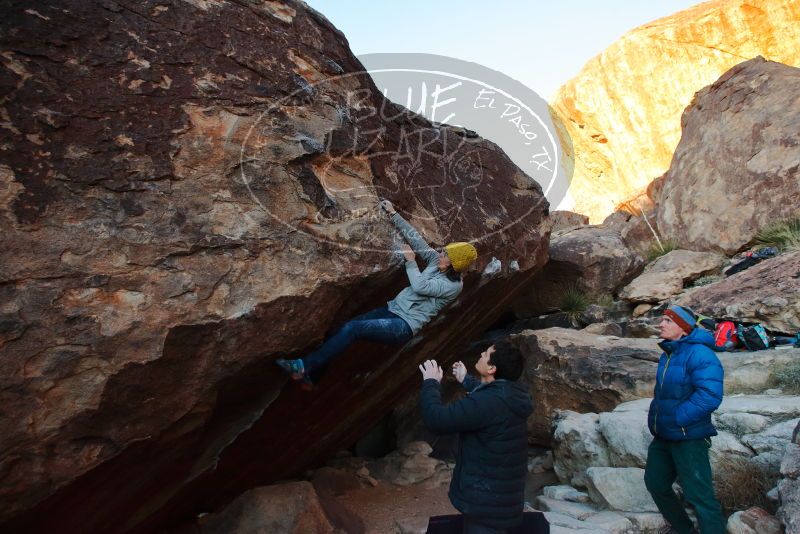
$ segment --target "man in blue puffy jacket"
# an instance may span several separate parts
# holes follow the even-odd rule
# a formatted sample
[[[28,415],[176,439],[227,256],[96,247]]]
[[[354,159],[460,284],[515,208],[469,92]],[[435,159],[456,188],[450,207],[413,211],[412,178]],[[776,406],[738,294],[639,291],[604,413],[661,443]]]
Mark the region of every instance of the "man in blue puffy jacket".
[[[659,345],[664,351],[659,360],[655,389],[648,416],[648,426],[654,438],[649,447],[645,475],[645,483],[661,513],[671,526],[670,533],[687,534],[694,532],[693,525],[671,485],[679,478],[686,500],[695,508],[701,534],[723,534],[727,531],[719,503],[714,494],[708,451],[711,445],[710,437],[717,434],[710,415],[720,406],[723,395],[723,368],[713,349],[714,341],[712,334],[701,328],[695,328],[696,317],[690,309],[671,305],[665,312],[659,324],[662,341]]]
[[[467,396],[446,406],[442,402],[440,388],[442,369],[431,359],[420,366],[424,381],[421,394],[421,411],[426,427],[435,434],[459,433],[459,441],[455,467],[449,490],[449,497],[454,507],[464,514],[464,533],[473,534],[504,533],[522,522],[528,445],[526,420],[533,410],[533,403],[527,388],[516,381],[523,370],[523,357],[517,349],[504,339],[484,351],[475,366],[479,379],[469,375],[461,361],[452,366],[455,377],[468,392]]]

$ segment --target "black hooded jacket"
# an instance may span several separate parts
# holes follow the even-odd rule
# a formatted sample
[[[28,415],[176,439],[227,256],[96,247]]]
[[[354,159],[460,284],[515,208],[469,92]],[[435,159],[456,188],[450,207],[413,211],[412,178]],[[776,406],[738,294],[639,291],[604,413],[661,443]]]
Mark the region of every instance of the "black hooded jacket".
[[[436,434],[459,433],[459,448],[449,492],[450,499],[455,508],[480,523],[493,528],[506,528],[519,524],[522,519],[528,448],[526,419],[533,412],[533,403],[526,387],[513,381],[497,380],[481,385],[475,378],[468,376],[461,385],[472,392],[465,397],[446,406],[442,402],[439,382],[432,379],[425,380],[421,392],[421,409],[424,422],[430,431]]]

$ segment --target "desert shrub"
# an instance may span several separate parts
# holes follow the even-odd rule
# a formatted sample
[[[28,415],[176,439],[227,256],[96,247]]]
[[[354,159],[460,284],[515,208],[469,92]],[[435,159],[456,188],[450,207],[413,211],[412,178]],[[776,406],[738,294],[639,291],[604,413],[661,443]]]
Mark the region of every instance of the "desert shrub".
[[[755,506],[774,512],[774,506],[766,495],[776,484],[779,477],[778,473],[771,474],[759,465],[752,462],[746,458],[738,456],[729,456],[725,461],[718,463],[713,475],[715,492],[722,507],[725,518],[735,512]]]
[[[720,276],[709,275],[711,276],[704,276],[697,279],[692,283],[692,287],[698,287],[708,285],[717,281],[721,280]]]
[[[559,310],[563,312],[574,322],[576,322],[579,316],[587,307],[590,303],[590,299],[584,291],[575,286],[567,287],[561,299]]]
[[[755,240],[757,244],[768,246],[773,246],[782,251],[793,251],[800,250],[800,218],[792,218],[775,222],[769,225],[757,233]]]
[[[794,395],[800,394],[800,361],[792,361],[776,366],[771,372],[771,381],[773,385],[780,388],[786,393]]]
[[[671,239],[658,242],[651,242],[649,246],[642,251],[642,255],[647,259],[648,263],[653,261],[661,256],[679,248],[677,241]]]
[[[612,308],[614,301],[613,296],[607,293],[602,293],[600,294],[594,294],[589,296],[588,299],[590,304],[594,304],[606,309]]]

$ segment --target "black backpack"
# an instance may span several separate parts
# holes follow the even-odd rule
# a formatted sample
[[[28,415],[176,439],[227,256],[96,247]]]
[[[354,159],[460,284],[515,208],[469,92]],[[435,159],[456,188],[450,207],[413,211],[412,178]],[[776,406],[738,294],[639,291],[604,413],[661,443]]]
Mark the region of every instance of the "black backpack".
[[[771,341],[770,337],[763,326],[759,324],[750,326],[746,326],[739,324],[737,327],[737,336],[740,342],[747,350],[754,351],[768,349],[771,345]]]

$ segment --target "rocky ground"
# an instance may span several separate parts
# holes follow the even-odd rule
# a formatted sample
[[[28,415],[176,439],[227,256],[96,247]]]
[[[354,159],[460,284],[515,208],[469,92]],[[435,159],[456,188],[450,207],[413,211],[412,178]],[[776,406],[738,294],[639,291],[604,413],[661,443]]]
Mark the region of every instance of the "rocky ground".
[[[543,511],[555,534],[575,531],[618,534],[655,534],[665,525],[646,489],[643,479],[647,448],[651,438],[646,426],[648,398],[620,404],[610,412],[596,413],[557,412],[553,450],[530,457],[525,509]],[[202,532],[236,532],[243,532],[244,525],[269,525],[286,520],[287,510],[296,510],[294,522],[283,526],[285,532],[296,533],[314,517],[321,525],[316,532],[424,534],[430,516],[456,513],[446,496],[453,464],[429,457],[432,449],[426,442],[414,442],[380,459],[357,458],[344,453],[322,469],[309,473],[310,482],[298,493],[297,482],[271,487],[274,494],[293,494],[304,505],[280,506],[262,504],[266,496],[253,491],[239,499],[252,502],[246,506],[237,501],[220,513],[202,518],[194,528]],[[784,395],[775,390],[757,395],[728,395],[713,418],[720,434],[713,437],[710,455],[720,500],[726,508],[739,497],[733,484],[746,485],[766,484],[763,508],[753,505],[729,515],[729,534],[781,533],[783,519],[787,533],[797,532],[797,493],[800,488],[800,397]],[[759,471],[768,474],[764,481],[756,476]]]

